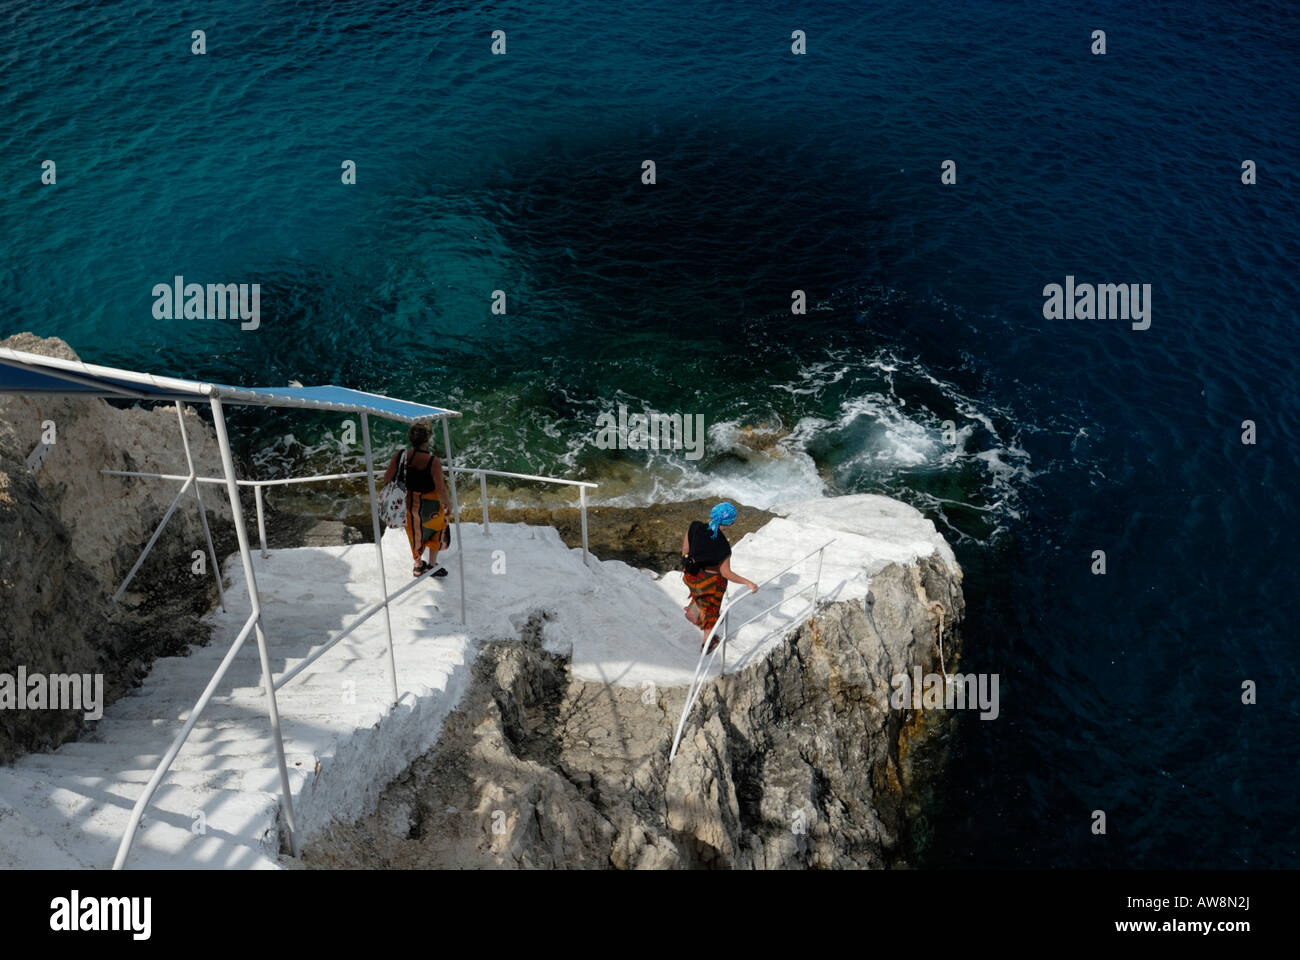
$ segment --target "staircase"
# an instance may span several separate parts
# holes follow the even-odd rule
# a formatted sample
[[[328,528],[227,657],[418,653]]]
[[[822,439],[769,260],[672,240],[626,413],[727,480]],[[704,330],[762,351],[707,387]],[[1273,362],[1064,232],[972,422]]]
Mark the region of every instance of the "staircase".
[[[678,573],[657,577],[619,562],[592,560],[590,567],[547,526],[462,524],[468,626],[461,625],[455,553],[441,556],[451,574],[417,584],[390,605],[400,701],[392,705],[382,613],[374,616],[277,693],[300,843],[306,844],[334,819],[349,821],[370,811],[384,786],[436,743],[443,722],[467,688],[479,643],[516,637],[533,614],[546,610],[546,648],[569,655],[575,676],[628,686],[689,684],[698,660],[700,634],[681,615],[686,593]],[[109,706],[79,741],[0,767],[0,868],[110,868],[134,803],[249,614],[248,592],[237,555],[226,562],[227,612],[208,614],[213,641],[183,657],[160,658],[139,690]],[[260,869],[280,868],[280,787],[256,645],[248,640],[149,804],[127,861],[127,867]],[[800,506],[734,545],[733,568],[758,581],[785,567],[791,558],[837,535],[820,579],[825,600],[865,597],[870,574],[885,563],[948,550],[931,523],[909,507],[877,497],[851,497]],[[359,610],[381,598],[373,544],[276,550],[253,556],[273,674],[280,677],[349,624]],[[729,639],[728,672],[755,660],[798,624],[790,611],[808,607],[794,572],[751,599],[759,612],[788,589],[792,598]],[[390,529],[382,542],[390,590],[409,577],[410,557],[403,531]]]
[[[306,843],[334,818],[351,819],[364,813],[387,783],[436,742],[443,721],[467,687],[477,642],[514,636],[536,609],[548,609],[560,623],[603,596],[617,604],[630,585],[654,598],[653,581],[618,562],[585,564],[550,528],[494,524],[486,537],[480,525],[463,523],[469,628],[460,625],[456,555],[443,553],[449,577],[424,581],[393,602],[390,612],[401,701],[392,706],[382,613],[374,616],[277,693],[300,840]],[[133,805],[247,616],[248,592],[237,556],[227,561],[227,613],[210,613],[213,641],[183,657],[159,658],[142,687],[111,705],[79,740],[0,768],[0,868],[109,868]],[[243,646],[145,813],[127,862],[129,867],[259,869],[280,867],[280,787],[256,646],[251,639]],[[273,673],[278,677],[294,667],[381,596],[372,543],[275,551],[254,561]],[[383,538],[390,590],[409,577],[410,559],[403,531],[393,530]],[[660,593],[661,630],[669,633],[675,607]],[[493,575],[493,551],[504,551],[507,573]]]

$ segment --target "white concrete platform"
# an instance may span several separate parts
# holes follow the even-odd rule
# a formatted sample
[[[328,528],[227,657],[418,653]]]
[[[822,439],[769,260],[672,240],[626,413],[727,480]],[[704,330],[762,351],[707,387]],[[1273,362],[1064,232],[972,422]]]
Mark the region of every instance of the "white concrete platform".
[[[463,523],[467,626],[459,622],[459,570],[454,550],[441,556],[451,575],[421,582],[393,603],[391,617],[400,701],[393,707],[380,612],[277,693],[300,839],[308,840],[332,819],[350,820],[370,810],[385,785],[436,742],[443,722],[469,685],[471,664],[482,641],[514,637],[532,614],[546,611],[546,648],[570,653],[576,677],[625,685],[688,683],[697,663],[700,634],[681,614],[688,595],[677,573],[658,578],[617,561],[582,563],[581,551],[566,547],[552,528],[494,524],[486,537],[480,524]],[[214,640],[185,657],[159,659],[141,688],[109,707],[83,740],[0,767],[0,868],[109,868],[132,805],[248,615],[248,592],[237,556],[226,562],[228,612],[209,614]],[[276,868],[280,786],[271,741],[256,645],[250,636],[160,788],[137,835],[127,866],[174,868]],[[853,497],[791,505],[788,514],[734,544],[733,568],[757,582],[833,537],[822,571],[822,599],[855,599],[866,595],[870,574],[892,560],[906,560],[938,551],[956,568],[946,543],[917,511],[884,497]],[[381,597],[373,543],[273,551],[255,562],[273,673],[279,677],[349,624],[361,609]],[[741,668],[780,640],[808,609],[807,597],[791,601],[744,629],[728,645],[727,671]],[[813,559],[734,607],[735,624],[810,583],[816,571]],[[411,563],[403,531],[393,529],[383,539],[390,592],[409,580]]]

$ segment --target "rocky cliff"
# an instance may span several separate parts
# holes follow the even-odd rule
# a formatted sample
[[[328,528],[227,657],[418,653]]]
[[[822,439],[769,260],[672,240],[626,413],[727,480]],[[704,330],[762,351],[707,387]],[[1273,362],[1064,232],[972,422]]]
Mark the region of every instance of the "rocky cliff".
[[[948,546],[916,511],[884,498],[859,497],[798,505],[780,517],[745,508],[735,533],[763,537],[783,557],[800,523],[832,526],[845,542],[869,544],[872,557],[849,575],[862,591],[820,608],[740,670],[706,684],[673,763],[667,756],[686,690],[680,686],[604,683],[574,667],[572,630],[540,608],[511,621],[519,635],[487,642],[474,664],[472,687],[447,719],[437,746],[386,787],[371,814],[354,823],[336,825],[306,851],[307,866],[686,868],[885,867],[909,864],[924,793],[941,777],[945,713],[891,708],[891,677],[918,666],[927,673],[956,664],[963,607],[960,572]],[[191,566],[204,541],[195,505],[183,502],[122,605],[109,600],[176,493],[176,482],[103,477],[101,467],[180,474],[186,468],[173,408],[115,407],[102,400],[0,397],[0,672],[103,673],[108,703],[136,684],[156,656],[179,654],[208,638],[200,616],[216,602],[213,580]],[[592,509],[591,547],[668,577],[686,520],[702,515],[709,503]],[[76,734],[81,712],[0,711],[0,763],[26,751],[47,749]],[[271,512],[271,546],[357,540],[354,528]],[[220,475],[215,437],[192,411],[186,425],[200,473]],[[219,557],[235,551],[225,496],[212,486],[205,497]],[[580,532],[575,511],[536,508],[540,515],[493,517],[545,522],[576,546]],[[22,335],[1,343],[15,349],[73,357],[63,342]],[[23,462],[52,420],[59,439],[35,473]]]
[[[899,671],[939,669],[941,639],[950,670],[960,644],[956,627],[964,613],[959,574],[936,554],[910,565],[893,563],[872,575],[870,604],[850,601],[827,604],[759,662],[707,684],[671,766],[667,755],[686,691],[682,688],[622,687],[572,678],[565,657],[544,651],[545,617],[535,616],[517,640],[492,644],[479,656],[472,689],[446,723],[440,744],[386,789],[374,813],[354,824],[338,826],[305,853],[312,867],[874,868],[907,865],[920,798],[939,774],[946,714],[890,708],[890,678]]]

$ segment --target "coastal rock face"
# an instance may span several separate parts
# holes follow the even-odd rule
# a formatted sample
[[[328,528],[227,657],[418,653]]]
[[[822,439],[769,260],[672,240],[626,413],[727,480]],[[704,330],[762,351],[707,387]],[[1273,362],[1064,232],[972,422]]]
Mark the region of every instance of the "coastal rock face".
[[[107,702],[130,688],[155,655],[178,652],[206,637],[196,619],[216,598],[211,573],[199,577],[191,571],[193,551],[206,547],[193,497],[181,502],[121,606],[110,600],[177,492],[178,482],[103,477],[98,471],[109,468],[165,473],[187,473],[174,407],[116,409],[100,399],[0,395],[0,672],[13,673],[22,665],[30,673],[104,673]],[[0,763],[22,752],[57,745],[75,732],[83,714],[75,711],[0,711]],[[199,474],[220,475],[221,467],[214,432],[191,410],[185,421]],[[225,492],[208,485],[204,498],[220,557],[229,553],[233,540]],[[0,341],[0,346],[50,356],[78,359],[64,341],[21,334]],[[25,459],[40,442],[46,420],[55,424],[56,442],[38,472],[29,471]]]
[[[521,578],[479,592],[492,600],[472,616],[480,632],[468,640],[428,598],[415,609],[412,635],[426,652],[432,639],[453,641],[454,661],[422,663],[447,694],[445,705],[425,695],[438,726],[407,727],[395,735],[427,734],[381,774],[366,763],[389,747],[378,724],[363,724],[375,751],[354,750],[339,761],[339,814],[324,810],[316,823],[369,809],[363,820],[316,833],[304,860],[306,866],[679,868],[888,867],[910,862],[909,825],[929,779],[943,714],[892,709],[890,679],[917,666],[927,673],[956,663],[962,615],[961,573],[948,546],[918,511],[884,497],[862,495],[794,504],[768,514],[743,508],[735,557],[755,577],[791,592],[802,581],[775,582],[788,558],[826,543],[823,602],[811,617],[796,611],[747,641],[744,626],[732,636],[728,674],[705,685],[672,764],[668,756],[698,640],[680,618],[681,577],[672,571],[685,522],[706,512],[707,502],[629,509],[592,509],[591,542],[598,551],[620,549],[642,569],[604,562],[596,575],[560,542],[581,536],[572,510],[553,528],[497,527],[493,547],[512,542],[512,564],[533,571],[567,570],[561,600],[553,582]],[[181,654],[207,640],[206,613],[216,600],[211,571],[195,572],[191,555],[205,546],[194,503],[184,499],[121,606],[108,600],[174,497],[178,482],[102,477],[101,467],[169,473],[186,471],[174,409],[115,408],[103,401],[0,396],[0,672],[104,674],[105,706],[133,686],[156,657]],[[106,818],[78,826],[80,814],[107,808],[75,800],[65,820],[50,812],[45,766],[84,772],[83,754],[63,754],[11,775],[8,799],[45,828],[87,841],[104,836]],[[0,762],[62,742],[77,732],[81,711],[0,711]],[[356,542],[362,535],[338,520],[272,513],[268,517],[270,545]],[[123,750],[194,701],[189,694],[158,708],[142,698],[112,728],[129,736]],[[308,584],[280,609],[286,627],[335,613],[296,606],[319,582],[329,549],[315,553]],[[186,423],[200,473],[220,475],[215,437],[192,412]],[[235,551],[225,496],[208,486],[205,499],[220,558]],[[59,440],[37,473],[23,463],[48,420],[55,421]],[[65,344],[21,335],[5,346],[72,357]],[[260,785],[244,797],[256,823],[268,820]],[[442,738],[372,801],[381,784],[429,744]],[[222,782],[254,779],[238,755]],[[309,725],[320,719],[313,689],[301,688]],[[104,726],[87,750],[117,746]],[[342,563],[345,584],[369,575]],[[354,785],[366,790],[364,804],[342,795]],[[174,680],[197,673],[171,664]],[[474,648],[471,684],[463,666]],[[242,688],[257,690],[254,668]],[[177,775],[209,774],[199,766]]]
[[[308,866],[414,867],[757,868],[880,868],[908,862],[908,815],[929,765],[915,763],[918,749],[928,750],[938,723],[890,706],[891,678],[898,672],[939,669],[941,636],[950,669],[958,652],[957,626],[965,612],[958,573],[937,553],[912,564],[892,563],[872,576],[870,605],[850,600],[825,605],[760,661],[706,685],[671,766],[667,757],[686,692],[683,688],[623,687],[574,679],[563,656],[544,651],[545,614],[534,616],[517,640],[490,644],[475,664],[475,683],[446,723],[440,744],[386,789],[374,813],[355,824],[334,826],[304,854]]]

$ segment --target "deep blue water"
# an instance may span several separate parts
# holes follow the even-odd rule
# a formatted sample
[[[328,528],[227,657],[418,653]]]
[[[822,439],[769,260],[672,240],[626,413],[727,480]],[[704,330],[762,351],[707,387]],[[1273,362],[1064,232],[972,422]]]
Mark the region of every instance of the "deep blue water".
[[[1297,518],[1297,302],[1300,16],[1292,4],[1096,3],[1085,12],[1036,4],[675,3],[51,3],[0,3],[0,331],[63,336],[86,360],[235,383],[338,383],[461,408],[456,441],[477,464],[594,477],[611,502],[722,494],[761,506],[804,495],[885,491],[921,507],[956,545],[969,606],[964,668],[1001,675],[1001,718],[961,723],[945,796],[920,833],[927,865],[1298,867],[1294,531]],[[596,414],[616,406],[707,415],[708,456],[613,454],[593,447]],[[241,437],[264,472],[356,458],[338,448],[335,418],[240,415]],[[247,333],[230,321],[154,321],[151,287],[178,274],[199,282],[261,282],[262,329]],[[1124,320],[1044,320],[1043,286],[1078,281],[1152,284],[1152,327],[1134,332]],[[774,456],[736,446],[739,430],[761,425],[786,433]],[[808,291],[808,316],[789,315],[793,288]],[[790,55],[791,30],[808,32],[808,56]],[[490,56],[491,30],[507,31],[507,56]],[[206,29],[208,54],[190,54],[190,30]],[[958,185],[939,184],[944,159],[958,162]],[[1089,54],[1092,30],[1107,31],[1107,55]],[[489,297],[506,289],[510,313],[492,316]],[[1258,185],[1239,182],[1243,159],[1258,163]],[[1108,835],[1090,833],[1093,809],[1107,811]],[[39,183],[44,159],[57,161],[57,185]],[[658,184],[640,183],[642,160],[656,160]],[[342,161],[357,162],[357,185],[340,184]],[[956,451],[941,441],[947,419],[961,431]],[[1239,442],[1244,419],[1257,422],[1258,444]],[[1107,551],[1108,575],[1090,573],[1095,549]],[[1242,681],[1258,684],[1258,704],[1241,705]]]

